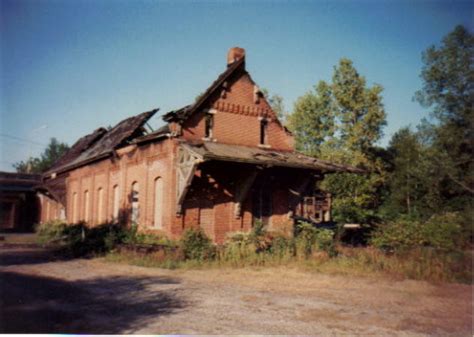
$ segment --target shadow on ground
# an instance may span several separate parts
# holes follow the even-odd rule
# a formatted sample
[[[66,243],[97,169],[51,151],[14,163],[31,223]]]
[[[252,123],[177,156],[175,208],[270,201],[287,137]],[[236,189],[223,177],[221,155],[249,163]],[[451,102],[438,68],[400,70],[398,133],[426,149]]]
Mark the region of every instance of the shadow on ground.
[[[71,333],[108,334],[131,333],[145,324],[149,321],[185,308],[185,304],[176,294],[175,290],[162,290],[180,282],[176,279],[164,277],[123,277],[101,278],[73,281],[65,281],[53,278],[29,275],[12,272],[0,272],[0,333]]]
[[[57,253],[50,249],[45,249],[33,244],[0,244],[0,266],[8,266],[28,264],[37,264],[44,263],[61,260],[66,260],[71,258],[61,254]]]

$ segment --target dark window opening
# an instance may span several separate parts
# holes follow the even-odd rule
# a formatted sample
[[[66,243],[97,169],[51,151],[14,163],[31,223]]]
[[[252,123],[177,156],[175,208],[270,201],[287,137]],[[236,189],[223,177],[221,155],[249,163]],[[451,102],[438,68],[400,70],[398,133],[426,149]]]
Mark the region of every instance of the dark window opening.
[[[265,226],[270,224],[270,220],[272,213],[272,186],[269,177],[261,177],[260,181],[256,181],[255,185],[252,190],[252,205],[253,225],[255,225],[257,221],[261,223]]]
[[[205,117],[205,138],[212,138],[213,135],[212,134],[214,122],[214,116],[213,114],[207,113]]]
[[[260,143],[261,145],[265,145],[267,142],[267,124],[268,124],[266,120],[261,120],[260,123]]]

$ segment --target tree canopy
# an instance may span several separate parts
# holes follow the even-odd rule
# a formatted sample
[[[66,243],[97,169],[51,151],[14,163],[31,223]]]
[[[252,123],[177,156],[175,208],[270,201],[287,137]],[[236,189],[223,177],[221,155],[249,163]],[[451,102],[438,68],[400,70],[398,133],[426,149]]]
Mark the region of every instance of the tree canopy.
[[[437,173],[434,185],[438,186],[441,197],[446,202],[450,200],[462,205],[469,201],[474,193],[474,169],[473,165],[474,123],[473,103],[474,95],[474,37],[464,26],[458,26],[450,33],[444,37],[439,47],[431,46],[423,54],[423,67],[420,76],[423,82],[423,87],[416,93],[415,97],[423,106],[432,108],[431,121],[425,121],[420,129],[430,147],[429,155],[432,161],[432,165],[437,167]]]
[[[270,94],[268,90],[269,89],[263,88],[261,91],[273,110],[277,116],[277,117],[282,123],[286,123],[287,115],[283,97],[277,94]]]
[[[289,117],[289,126],[295,137],[297,150],[327,160],[366,168],[369,173],[363,176],[343,173],[328,175],[321,184],[322,188],[333,194],[334,218],[340,221],[356,221],[365,222],[374,216],[373,209],[381,203],[380,190],[384,182],[384,165],[374,153],[381,152],[376,147],[376,142],[381,138],[386,116],[382,101],[382,86],[376,85],[368,88],[365,78],[358,73],[351,60],[344,58],[334,68],[332,83],[321,81],[310,91],[298,98],[295,104],[293,113]]]
[[[18,162],[13,165],[18,173],[40,173],[44,172],[50,168],[65,152],[69,150],[69,146],[67,144],[60,142],[55,138],[51,138],[51,139],[47,147],[39,157],[31,157],[27,160]]]

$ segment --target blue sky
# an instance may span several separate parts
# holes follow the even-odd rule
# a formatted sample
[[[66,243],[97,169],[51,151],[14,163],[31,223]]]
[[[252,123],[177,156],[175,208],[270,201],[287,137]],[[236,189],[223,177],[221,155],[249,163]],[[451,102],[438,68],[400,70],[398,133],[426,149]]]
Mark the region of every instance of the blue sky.
[[[385,88],[383,94],[388,120],[382,145],[386,144],[395,131],[405,125],[415,125],[429,112],[411,99],[420,86],[421,53],[429,46],[437,43],[459,23],[473,30],[473,5],[466,1],[230,1],[211,2],[191,1],[56,0],[12,1],[0,0],[0,56],[0,170],[13,171],[11,163],[39,154],[52,136],[71,145],[80,137],[100,126],[113,125],[124,118],[157,107],[164,113],[192,102],[226,67],[225,56],[231,46],[241,46],[247,50],[247,68],[258,85],[283,96],[288,110],[292,109],[294,101],[320,80],[330,80],[334,67],[341,57],[349,57],[370,85],[377,82]],[[162,122],[157,115],[150,124],[158,127]]]

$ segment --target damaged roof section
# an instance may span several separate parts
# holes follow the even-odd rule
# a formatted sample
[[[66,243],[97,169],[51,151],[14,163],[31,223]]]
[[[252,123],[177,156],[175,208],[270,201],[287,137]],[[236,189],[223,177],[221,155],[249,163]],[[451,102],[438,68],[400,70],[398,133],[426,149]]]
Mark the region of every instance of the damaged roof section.
[[[91,134],[82,138],[62,157],[59,160],[47,173],[57,172],[61,172],[78,167],[93,161],[110,156],[115,149],[130,143],[132,139],[144,136],[146,132],[143,126],[159,109],[155,109],[123,120],[111,129],[107,131],[102,128],[98,129]]]
[[[168,137],[169,136],[171,132],[170,128],[168,124],[166,124],[153,132],[143,136],[137,138],[132,141],[132,143],[140,144],[156,140],[164,137]]]
[[[190,117],[193,113],[199,109],[205,102],[216,90],[220,88],[223,83],[235,72],[239,69],[245,69],[245,56],[227,66],[229,67],[222,73],[219,76],[203,94],[199,98],[194,104],[189,105],[177,110],[169,112],[163,115],[163,120],[167,122],[178,120],[185,120]]]
[[[267,149],[209,142],[195,143],[183,142],[180,146],[198,156],[201,160],[205,161],[214,160],[245,163],[261,165],[288,167],[307,169],[318,170],[324,173],[342,172],[359,173],[365,173],[365,171],[348,165],[335,164],[308,156],[297,152],[285,151],[279,151]]]
[[[61,157],[57,160],[54,164],[46,173],[52,172],[65,165],[70,162],[74,161],[77,157],[81,155],[82,152],[89,148],[103,136],[108,131],[104,128],[98,128],[93,132],[81,138]]]

